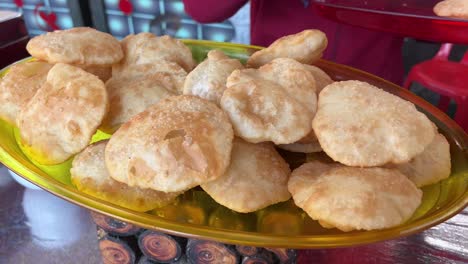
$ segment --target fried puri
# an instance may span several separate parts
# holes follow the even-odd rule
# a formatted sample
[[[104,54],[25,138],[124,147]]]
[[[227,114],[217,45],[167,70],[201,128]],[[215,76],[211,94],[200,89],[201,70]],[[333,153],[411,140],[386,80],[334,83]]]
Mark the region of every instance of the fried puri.
[[[47,165],[61,163],[82,150],[88,145],[92,136],[96,131],[108,109],[108,100],[106,90],[103,82],[95,76],[79,68],[66,64],[58,63],[49,70],[46,81],[33,97],[21,110],[17,118],[17,125],[20,132],[21,142],[29,154],[40,163]]]
[[[171,193],[159,192],[154,190],[135,187],[130,187],[111,178],[108,173],[105,164],[104,157],[107,140],[105,140],[88,146],[80,153],[75,156],[70,170],[72,183],[76,186],[78,190],[101,199],[105,200],[123,207],[142,212],[166,205],[173,201],[179,193]]]
[[[333,81],[330,76],[317,66],[304,64],[304,66],[313,76],[315,80],[316,84],[316,93],[318,94],[328,85],[332,83],[333,83]]]
[[[37,91],[46,81],[47,73],[53,65],[45,62],[37,61],[29,61],[31,62],[20,63],[13,65],[6,76],[0,81],[0,118],[3,119],[15,125],[17,116],[21,108],[35,95]]]
[[[244,140],[236,138],[233,144],[231,163],[226,171],[224,175],[213,181],[202,184],[201,187],[218,203],[238,212],[245,213],[256,211],[273,204],[287,200],[291,197],[288,191],[287,186],[290,170],[288,165],[276,151],[271,143],[264,143],[254,144],[246,142]]]
[[[436,4],[433,9],[434,13],[439,16],[446,17],[465,19],[468,19],[468,1],[464,0],[445,0]]]
[[[308,153],[321,152],[322,150],[317,138],[316,138],[315,134],[312,129],[312,131],[308,134],[302,138],[298,141],[294,143],[288,144],[283,144],[277,145],[278,148],[292,152],[304,153]]]
[[[323,150],[334,160],[349,166],[359,166],[363,167],[383,165],[387,163],[403,163],[407,162],[420,153],[433,141],[436,130],[430,120],[422,113],[417,110],[413,104],[367,83],[356,81],[343,81],[330,84],[319,94],[318,109],[313,122],[313,129]]]
[[[133,65],[127,68],[122,72],[113,73],[113,77],[118,78],[151,78],[156,80],[160,83],[164,85],[165,88],[176,94],[182,94],[183,90],[183,87],[187,73],[184,69],[177,64],[178,63],[162,60],[158,62],[153,64],[145,64]]]
[[[29,41],[26,48],[33,57],[52,63],[82,64],[89,65],[111,65],[120,61],[123,57],[122,49],[118,40],[108,33],[101,32],[91,28],[83,27],[77,27],[71,29],[63,30],[59,30],[35,37]]]
[[[193,96],[184,95],[169,97],[150,107],[134,117],[120,127],[112,136],[106,148],[105,158],[107,167],[111,177],[130,186],[135,186],[167,192],[183,191],[204,183],[218,178],[223,175],[230,162],[233,134],[232,127],[226,114],[212,102]]]
[[[258,69],[235,70],[227,79],[227,88],[222,97],[220,103],[222,108],[229,116],[234,128],[236,135],[251,143],[256,143],[270,140],[276,144],[287,144],[296,142],[308,134],[311,130],[311,125],[316,109],[315,81],[312,75],[299,63],[291,59],[282,58],[265,65]]]
[[[185,80],[183,93],[186,94],[195,95],[214,102],[219,105],[220,100],[223,93],[226,88],[226,78],[236,69],[242,69],[243,67],[239,60],[227,57],[222,51],[217,50],[213,50],[208,53],[208,57],[191,72],[187,76]]]
[[[296,205],[303,209],[312,219],[317,220],[323,227],[330,228],[335,227],[343,231],[360,230],[370,230],[394,227],[406,221],[410,218],[421,203],[422,193],[407,177],[395,169],[346,167],[338,164],[327,164],[314,161],[304,164],[292,172],[288,184],[288,188],[291,193]]]
[[[312,129],[306,136],[302,138],[298,141],[294,143],[288,144],[281,144],[277,146],[280,148],[291,152],[308,153],[321,152],[322,149],[315,134]],[[334,82],[325,72],[316,66],[312,65],[303,64],[304,67],[311,73],[315,80],[316,94],[317,92],[317,96],[323,88]]]
[[[247,66],[257,68],[268,63],[277,58],[290,58],[306,64],[311,64],[320,59],[324,50],[326,49],[328,43],[326,35],[319,30],[305,30],[299,33],[282,37],[275,41],[268,47],[253,53],[247,62]]]
[[[134,65],[145,64],[157,64],[161,61],[168,61],[176,63],[187,72],[190,72],[196,65],[189,48],[179,40],[172,38],[169,36],[163,36],[159,37],[145,32],[134,35],[130,35],[126,37],[120,42],[123,50],[124,56],[123,60],[118,64],[113,66],[113,75],[123,71],[127,68]]]
[[[441,134],[437,134],[431,144],[420,154],[415,157],[408,163],[396,164],[390,164],[385,167],[398,169],[419,187],[429,185],[440,181],[450,176],[451,169],[450,146],[446,138]]]
[[[109,101],[109,111],[102,123],[101,130],[111,133],[132,117],[148,108],[148,107],[157,103],[163,99],[174,95],[176,94],[165,88],[164,83],[159,80],[158,76],[151,75],[150,76],[135,78],[111,78],[106,84]]]

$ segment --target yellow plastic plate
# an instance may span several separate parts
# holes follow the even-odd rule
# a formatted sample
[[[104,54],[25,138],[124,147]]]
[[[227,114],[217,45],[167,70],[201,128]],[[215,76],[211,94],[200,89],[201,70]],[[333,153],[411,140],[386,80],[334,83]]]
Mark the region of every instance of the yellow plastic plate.
[[[120,207],[80,192],[71,184],[69,170],[71,162],[52,166],[42,166],[28,159],[21,150],[15,138],[17,132],[14,127],[0,120],[0,161],[12,170],[29,181],[62,198],[95,211],[150,229],[158,230],[177,235],[215,240],[226,243],[274,247],[303,248],[324,248],[356,245],[401,237],[422,231],[447,219],[461,211],[468,204],[468,135],[447,116],[428,103],[396,85],[364,72],[345,66],[326,61],[321,61],[317,64],[335,80],[357,79],[368,82],[412,102],[434,122],[450,142],[452,159],[452,174],[448,179],[424,188],[423,202],[411,219],[398,227],[383,230],[369,231],[341,232],[335,229],[324,229],[290,201],[274,205],[254,213],[240,214],[219,205],[200,189],[196,188],[180,196],[174,204],[145,213],[140,213]],[[221,49],[230,56],[245,61],[247,57],[260,47],[233,44],[188,40],[184,42],[191,48],[196,59],[200,62],[210,49]],[[297,162],[305,160],[306,156],[300,154],[289,157]],[[97,134],[94,139],[102,138],[107,135]],[[1,77],[9,70],[6,68],[0,72]]]

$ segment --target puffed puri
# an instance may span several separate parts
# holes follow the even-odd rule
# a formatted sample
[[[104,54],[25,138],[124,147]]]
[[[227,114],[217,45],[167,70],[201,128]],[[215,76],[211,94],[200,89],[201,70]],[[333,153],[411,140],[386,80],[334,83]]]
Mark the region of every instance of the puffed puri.
[[[90,145],[81,152],[75,156],[70,171],[72,184],[79,190],[93,196],[110,202],[117,205],[137,211],[143,212],[167,205],[173,201],[180,193],[176,192],[172,193],[161,192],[145,188],[131,187],[114,180],[109,176],[104,160],[105,148],[107,144],[108,140],[104,140]]]
[[[233,129],[226,114],[212,102],[194,96],[182,95],[167,98],[138,114],[120,127],[112,136],[105,150],[105,160],[107,168],[111,177],[130,186],[136,186],[166,192],[174,192],[187,190],[198,185],[218,178],[223,175],[230,162],[233,137]]]
[[[319,30],[315,29],[309,29],[292,35],[288,35],[280,38],[275,41],[268,47],[253,53],[247,62],[247,66],[257,68],[270,62],[278,58],[290,58],[306,64],[311,64],[320,59],[328,44],[326,34]]]
[[[108,110],[108,96],[103,82],[97,77],[77,67],[62,63],[58,63],[49,70],[46,81],[27,104],[23,106],[17,117],[17,125],[19,129],[23,151],[40,163],[47,165],[57,164],[65,161],[85,148],[89,143]]]
[[[196,63],[189,48],[179,40],[166,35],[162,36],[155,36],[153,33],[143,32],[138,34],[126,36],[120,43],[125,56],[118,64],[113,65],[112,74],[117,75],[136,65],[153,64],[157,64],[161,61],[167,61],[176,63],[187,72],[189,72],[195,67]]]
[[[329,85],[322,90],[319,96],[317,112],[312,124],[315,133],[324,152],[334,160],[349,166],[371,167],[384,165],[388,163],[398,164],[407,162],[424,151],[427,146],[433,141],[437,129],[424,113],[418,112],[414,104],[365,82],[357,81],[340,81]]]
[[[17,116],[24,105],[28,103],[35,94],[46,81],[47,75],[49,71],[54,65],[40,61],[32,61],[13,65],[10,69],[7,75],[2,78],[0,82],[0,117],[12,124],[15,124]]]
[[[29,41],[26,48],[33,57],[52,63],[62,63],[88,65],[111,65],[119,62],[124,56],[123,52],[118,40],[108,33],[98,31],[92,28],[84,27],[77,27],[72,29],[62,30],[58,30],[35,37]]]
[[[255,144],[247,142],[239,138],[235,138],[232,152],[231,163],[224,175],[217,179],[200,185],[214,200],[232,210],[243,213],[253,212],[261,209],[273,204],[288,200],[291,196],[287,188],[287,183],[289,178],[290,172],[289,166],[277,152],[271,142],[266,142]]]
[[[258,69],[235,70],[227,79],[227,88],[222,95],[220,104],[222,109],[228,114],[234,128],[236,135],[251,143],[271,141],[277,144],[288,144],[296,142],[310,133],[312,129],[312,121],[316,111],[317,102],[314,77],[302,64],[292,59],[284,58],[278,58]]]
[[[293,171],[288,183],[288,188],[291,193],[296,205],[304,210],[312,219],[317,220],[325,228],[337,228],[343,231],[384,229],[396,226],[410,219],[422,201],[422,191],[415,186],[407,177],[395,169],[347,167],[337,163],[324,163],[317,161],[313,161],[304,164]]]

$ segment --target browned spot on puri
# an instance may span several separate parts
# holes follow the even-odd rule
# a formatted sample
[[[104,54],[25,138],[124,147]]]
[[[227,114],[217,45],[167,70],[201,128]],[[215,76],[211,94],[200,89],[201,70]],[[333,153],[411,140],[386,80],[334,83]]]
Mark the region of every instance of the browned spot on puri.
[[[92,106],[92,107],[96,107],[96,108],[100,106],[104,100],[103,95],[100,91],[96,90],[94,90],[90,92],[90,102]]]
[[[67,129],[72,133],[70,134],[77,135],[81,134],[81,130],[80,127],[75,121],[71,120],[72,121],[69,121],[67,125]]]
[[[187,134],[186,133],[184,129],[179,129],[177,130],[172,130],[166,134],[166,137],[165,135],[164,140],[172,139],[175,138],[179,137],[183,137]]]
[[[354,133],[356,133],[360,131],[359,127],[354,125],[353,124],[350,128],[350,131]]]
[[[321,198],[322,197],[326,197],[326,193],[327,194],[329,190],[328,186],[325,183],[321,182],[322,183],[317,183],[316,186],[314,193],[310,196],[310,199],[313,201]]]
[[[360,195],[360,198],[362,202],[362,204],[351,209],[358,215],[361,215],[366,218],[376,217],[375,216],[376,211],[377,213],[377,201],[376,194],[371,192],[365,192]]]
[[[131,160],[129,166],[130,166],[130,170],[129,171],[131,176],[136,177],[138,177],[141,181],[146,182],[151,181],[154,177],[155,172],[148,165],[145,160],[138,158],[136,158]]]
[[[330,129],[330,125],[329,125],[325,123],[321,123],[320,125],[319,123],[318,130],[326,130]]]

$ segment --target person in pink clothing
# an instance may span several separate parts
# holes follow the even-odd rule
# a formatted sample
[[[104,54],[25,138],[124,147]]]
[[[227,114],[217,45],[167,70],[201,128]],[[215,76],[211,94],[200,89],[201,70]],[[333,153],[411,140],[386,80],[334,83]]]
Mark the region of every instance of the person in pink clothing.
[[[398,84],[402,84],[404,73],[401,48],[403,43],[402,37],[387,33],[379,32],[337,23],[322,17],[318,14],[312,3],[306,0],[251,0],[251,43],[260,46],[267,46],[280,37],[300,32],[305,29],[316,28],[326,33],[329,43],[328,47],[324,54],[325,59],[357,68],[371,73]],[[242,6],[246,4],[248,0],[231,0],[227,1],[217,0],[184,0],[185,10],[194,20],[203,23],[221,22],[235,14]]]

